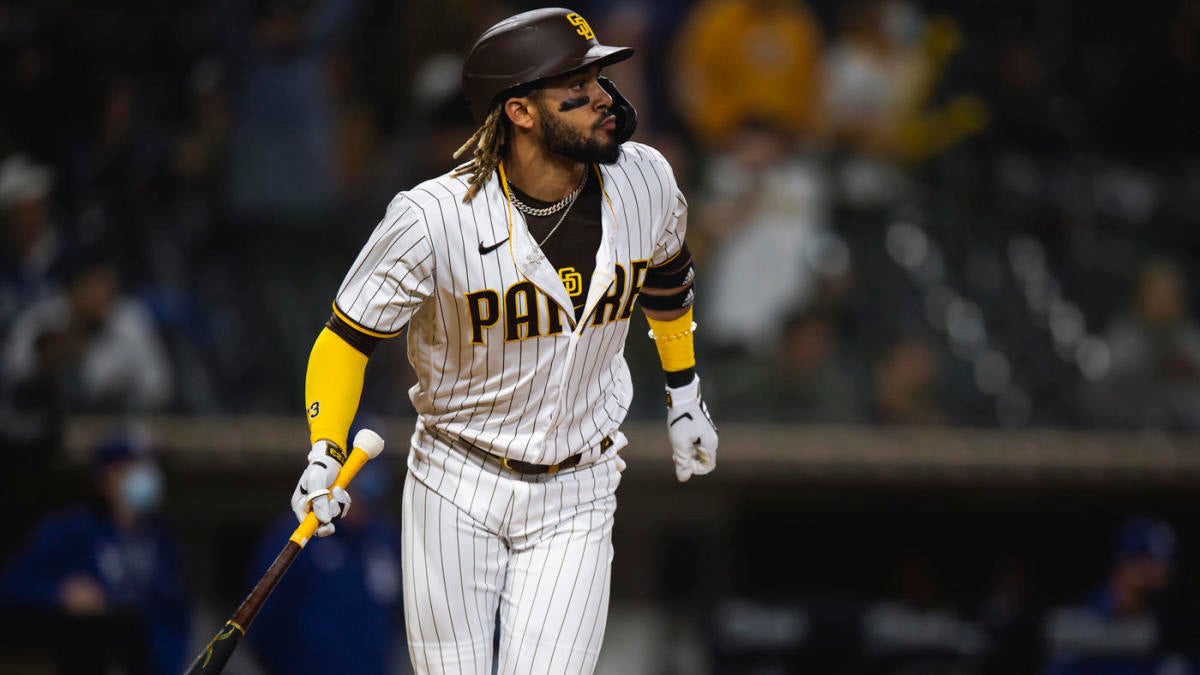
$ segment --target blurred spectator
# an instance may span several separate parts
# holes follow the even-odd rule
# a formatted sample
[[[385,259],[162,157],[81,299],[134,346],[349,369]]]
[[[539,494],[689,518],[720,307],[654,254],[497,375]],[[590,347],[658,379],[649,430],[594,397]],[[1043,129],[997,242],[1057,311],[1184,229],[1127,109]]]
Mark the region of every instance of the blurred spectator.
[[[166,148],[160,129],[142,115],[141,90],[132,75],[106,75],[107,81],[99,107],[97,125],[89,147],[83,147],[83,170],[87,186],[88,229],[97,229],[96,237],[113,242],[122,253],[115,262],[124,281],[134,288],[153,282],[159,269],[148,247],[154,232],[148,213],[157,191],[152,189],[159,161]]]
[[[0,317],[10,319],[18,312],[55,289],[54,266],[61,254],[64,242],[52,218],[49,198],[53,181],[53,172],[47,167],[36,164],[27,157],[19,154],[8,157],[0,165],[0,221],[3,225],[3,239],[0,251]]]
[[[97,672],[109,658],[121,659],[121,663],[106,663],[132,675],[178,673],[185,665],[191,608],[176,541],[156,515],[163,496],[162,476],[146,445],[133,437],[118,436],[94,448],[90,459],[97,499],[44,518],[26,545],[9,566],[3,578],[2,591],[5,604],[62,612],[67,630],[95,630],[122,638],[107,645],[103,638],[68,633],[58,656],[64,666],[83,660],[85,672]],[[105,649],[122,652],[105,654]],[[106,617],[113,625],[104,626]]]
[[[229,159],[228,196],[233,214],[240,221],[308,224],[330,215],[336,206],[337,104],[329,62],[360,1],[354,0],[246,0],[247,13],[235,23],[230,70],[236,74]]]
[[[234,229],[222,210],[222,193],[227,152],[229,122],[227,73],[215,57],[205,57],[189,69],[181,103],[186,107],[178,128],[172,130],[169,156],[164,158],[162,181],[165,187],[158,221],[144,244],[155,262],[155,283],[138,294],[156,319],[178,380],[188,384],[176,390],[175,409],[186,412],[214,412],[225,406],[244,410],[243,401],[229,392],[247,392],[252,388],[245,380],[251,378],[247,364],[254,359],[247,334],[251,320],[239,257],[245,247],[244,234]]]
[[[1054,156],[1071,148],[1072,144],[1081,144],[1088,127],[1087,115],[1079,110],[1079,104],[1064,87],[1054,80],[1045,50],[1028,34],[1022,32],[1005,38],[995,53],[996,65],[995,79],[983,84],[990,85],[988,100],[992,123],[987,135],[994,140],[997,154],[1019,152],[1039,156]]]
[[[731,420],[800,423],[851,424],[866,421],[866,409],[859,381],[844,347],[840,342],[833,316],[827,312],[813,311],[793,315],[784,322],[779,348],[770,360],[745,363],[740,360],[724,360],[715,368],[727,368],[714,380],[721,414]]]
[[[900,341],[889,347],[876,365],[874,371],[874,416],[877,423],[884,425],[934,425],[946,423],[947,416],[940,399],[938,354],[920,339],[909,338]]]
[[[67,412],[67,402],[64,387],[64,379],[71,365],[77,361],[77,346],[66,332],[51,327],[34,337],[32,370],[23,377],[5,378],[0,393],[0,452],[23,470],[42,471],[60,457],[63,449]]]
[[[105,253],[90,249],[75,252],[63,260],[65,289],[33,305],[16,318],[4,351],[4,374],[7,381],[25,381],[33,378],[39,367],[38,339],[48,332],[60,332],[79,356],[67,372],[69,398],[72,409],[84,412],[142,412],[162,409],[171,401],[173,372],[153,319],[141,302],[120,293],[116,266]]]
[[[819,123],[818,68],[822,45],[821,27],[803,0],[706,0],[697,4],[681,26],[674,42],[674,62],[677,69],[671,82],[676,108],[697,141],[703,145],[719,144],[748,123],[778,128],[795,137],[814,131]]]
[[[749,125],[739,129],[721,150],[709,156],[709,171],[706,180],[708,202],[698,198],[693,232],[706,235],[710,263],[699,270],[710,302],[705,308],[707,337],[722,346],[737,346],[760,356],[767,356],[777,345],[784,307],[804,308],[817,302],[823,292],[849,271],[848,249],[829,229],[828,185],[822,165],[793,154],[794,138],[782,129]]]
[[[53,472],[64,456],[67,421],[67,406],[64,377],[71,364],[77,361],[77,346],[64,332],[51,329],[37,336],[34,347],[36,363],[34,369],[26,378],[0,378],[0,456],[6,457],[11,473],[28,477],[9,482],[4,492],[5,498],[14,507],[10,516],[18,526],[10,530],[6,543],[0,545],[0,560],[10,553],[18,539],[28,534],[28,528],[33,519],[43,514],[49,501],[61,497],[56,491],[46,491],[47,484],[60,485]]]
[[[228,263],[236,249],[234,233],[218,231],[225,223],[220,209],[223,172],[229,149],[229,109],[226,74],[217,60],[209,58],[199,63],[191,70],[188,95],[189,114],[175,138],[170,164],[173,187],[173,226],[156,239],[155,257],[165,260],[163,280],[175,287],[184,287],[189,280],[201,277],[205,289],[211,289],[228,270],[213,262]]]
[[[384,201],[391,199],[400,185],[415,184],[434,177],[458,165],[453,155],[477,127],[459,85],[463,58],[459,55],[443,52],[428,57],[416,70],[411,94],[412,106],[406,113],[407,130],[397,139],[396,147],[389,149],[385,157],[384,170],[379,178],[375,196]]]
[[[1048,675],[1159,675],[1166,673],[1185,675],[1196,672],[1180,655],[1172,654],[1164,639],[1167,634],[1162,599],[1171,585],[1177,543],[1174,530],[1166,521],[1148,517],[1132,517],[1123,522],[1118,533],[1113,562],[1106,582],[1090,594],[1081,605],[1056,609],[1047,617],[1044,628],[1049,658]]]
[[[1164,258],[1156,258],[1145,263],[1141,269],[1130,307],[1116,316],[1109,324],[1105,337],[1112,357],[1107,373],[1086,393],[1093,424],[1143,428],[1200,430],[1200,326],[1189,313],[1184,278],[1175,264]]]
[[[1041,643],[1037,630],[1037,611],[1035,593],[1030,586],[1028,568],[1019,558],[1007,557],[998,562],[985,589],[978,617],[979,623],[991,637],[983,672],[995,675],[1016,675],[1036,672],[1041,666]]]
[[[0,112],[0,157],[18,146],[41,156],[49,156],[62,142],[65,118],[70,114],[61,104],[68,100],[55,65],[57,55],[47,26],[45,6],[36,6],[29,3],[4,3],[0,8],[0,90],[5,91],[5,104]]]
[[[325,290],[339,281],[340,255],[352,256],[354,244],[344,242],[356,220],[345,211],[347,191],[360,177],[364,139],[372,133],[360,110],[344,115],[353,104],[342,79],[340,55],[363,0],[233,0],[238,13],[225,19],[229,28],[227,58],[230,111],[227,163],[223,174],[223,210],[234,226],[238,267],[234,270],[233,297],[250,329],[239,330],[252,372],[243,407],[279,410],[281,388],[299,386],[309,345],[300,338],[302,327],[327,318],[329,311]]]
[[[971,620],[961,617],[948,600],[942,573],[932,560],[919,552],[902,552],[894,567],[895,587],[891,596],[867,607],[862,618],[863,673],[883,675],[963,675],[974,672],[974,666],[988,647],[988,637],[981,627]]]
[[[266,671],[273,675],[326,675],[330,673],[353,673],[357,675],[394,675],[408,671],[404,638],[400,570],[400,539],[387,502],[392,492],[394,466],[383,457],[365,465],[350,488],[354,503],[333,536],[310,540],[303,554],[298,557],[257,618],[247,642]],[[297,525],[293,513],[281,516],[260,543],[250,577],[255,581],[270,564]],[[330,636],[336,636],[337,648],[331,650]]]
[[[823,116],[832,138],[864,154],[890,160],[914,161],[933,156],[964,137],[983,129],[987,112],[978,97],[963,95],[952,98],[944,107],[930,109],[928,105],[951,55],[959,49],[963,38],[957,24],[945,16],[927,22],[918,9],[906,0],[861,0],[840,6],[841,33],[826,56],[823,77]]]

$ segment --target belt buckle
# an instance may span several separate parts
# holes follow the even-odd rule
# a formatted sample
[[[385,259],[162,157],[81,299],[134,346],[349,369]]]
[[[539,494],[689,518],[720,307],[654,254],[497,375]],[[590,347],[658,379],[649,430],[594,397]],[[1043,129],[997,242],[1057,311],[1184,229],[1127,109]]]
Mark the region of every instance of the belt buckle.
[[[503,468],[510,471],[515,471],[511,465],[508,457],[504,456],[499,456],[500,463]]]
[[[553,475],[557,473],[560,467],[560,463],[555,463],[557,464],[548,465],[546,469],[546,475]]]

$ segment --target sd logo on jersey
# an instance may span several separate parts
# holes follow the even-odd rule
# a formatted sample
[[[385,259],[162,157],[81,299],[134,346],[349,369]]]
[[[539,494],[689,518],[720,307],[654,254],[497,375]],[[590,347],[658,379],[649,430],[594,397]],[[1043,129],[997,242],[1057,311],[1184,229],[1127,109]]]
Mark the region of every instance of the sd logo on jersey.
[[[578,273],[574,267],[567,267],[559,270],[559,276],[569,296],[573,298],[579,295],[583,292],[582,275]]]

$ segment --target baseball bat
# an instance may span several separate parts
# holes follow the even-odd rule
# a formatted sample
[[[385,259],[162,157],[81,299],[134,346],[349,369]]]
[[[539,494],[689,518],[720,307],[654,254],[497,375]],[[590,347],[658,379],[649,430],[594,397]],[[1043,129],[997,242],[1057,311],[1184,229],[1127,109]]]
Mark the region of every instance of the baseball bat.
[[[196,658],[184,675],[215,675],[221,673],[258,612],[301,550],[308,542],[319,525],[316,516],[310,511],[291,535],[288,542],[249,594],[222,628],[208,643],[205,648]],[[379,454],[384,446],[384,441],[376,432],[363,428],[355,435],[352,452],[338,473],[333,485],[345,489],[365,463]]]

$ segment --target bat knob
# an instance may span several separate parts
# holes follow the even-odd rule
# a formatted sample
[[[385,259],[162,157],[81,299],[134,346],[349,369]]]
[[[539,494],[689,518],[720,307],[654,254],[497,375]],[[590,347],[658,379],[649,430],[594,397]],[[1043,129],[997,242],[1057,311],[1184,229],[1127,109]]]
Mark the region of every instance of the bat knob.
[[[369,458],[373,459],[381,453],[384,447],[384,440],[380,435],[369,429],[361,429],[355,435],[353,441],[353,447],[361,449],[367,454]]]

